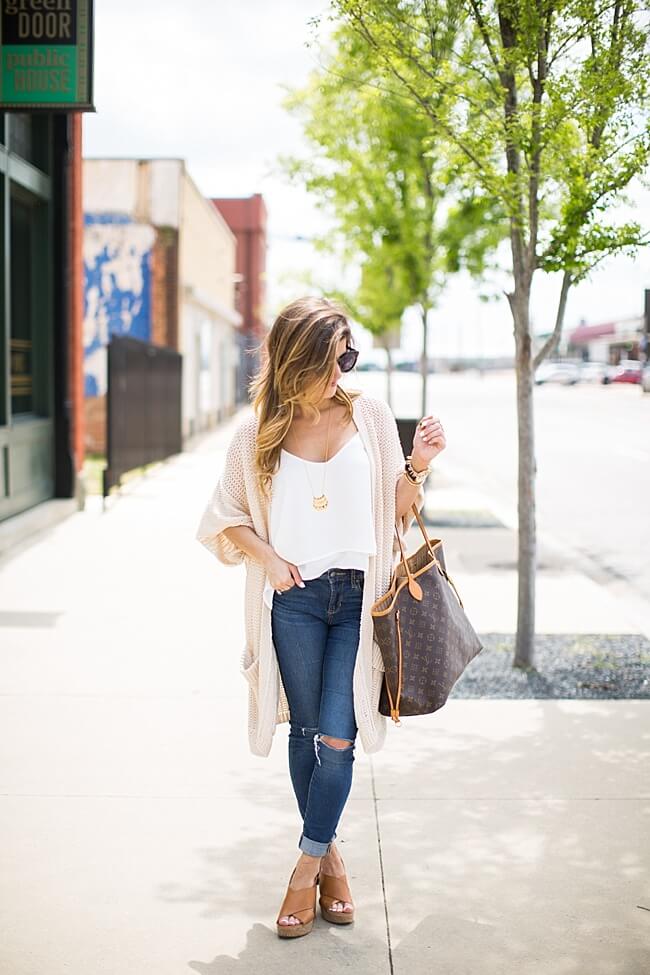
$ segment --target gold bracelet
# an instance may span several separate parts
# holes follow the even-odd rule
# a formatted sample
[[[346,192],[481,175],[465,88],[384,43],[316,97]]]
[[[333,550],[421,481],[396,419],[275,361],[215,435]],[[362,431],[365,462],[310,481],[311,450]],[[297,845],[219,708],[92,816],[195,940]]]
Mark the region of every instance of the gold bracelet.
[[[421,485],[425,480],[428,475],[429,471],[428,469],[422,472],[416,472],[408,460],[405,463],[404,473],[410,483],[417,485]]]
[[[405,469],[402,473],[406,480],[411,484],[415,485],[419,485],[421,482],[414,480],[412,476],[409,474],[408,470]]]
[[[423,471],[416,471],[411,462],[411,455],[407,455],[405,466],[406,469],[410,474],[413,481],[421,484],[431,471],[431,467],[429,464]]]

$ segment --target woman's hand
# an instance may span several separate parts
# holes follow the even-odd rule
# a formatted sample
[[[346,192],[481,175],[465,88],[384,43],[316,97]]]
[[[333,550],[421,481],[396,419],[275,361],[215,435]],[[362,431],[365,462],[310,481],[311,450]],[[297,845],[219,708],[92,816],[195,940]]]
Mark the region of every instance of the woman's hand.
[[[415,470],[424,470],[432,459],[444,449],[446,445],[445,435],[439,418],[428,414],[420,420],[417,426],[413,441],[413,445],[411,453],[411,461]]]
[[[296,584],[304,589],[304,583],[296,565],[285,560],[278,555],[272,548],[264,564],[268,578],[274,590],[281,592],[290,589]]]

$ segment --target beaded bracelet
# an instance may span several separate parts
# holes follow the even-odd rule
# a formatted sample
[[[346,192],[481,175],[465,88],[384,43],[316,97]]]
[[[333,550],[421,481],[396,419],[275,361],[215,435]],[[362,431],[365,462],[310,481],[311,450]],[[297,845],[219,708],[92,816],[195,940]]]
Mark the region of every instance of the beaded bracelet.
[[[408,455],[405,463],[405,473],[410,482],[414,484],[422,484],[431,471],[431,467],[427,466],[423,471],[415,471],[411,462],[411,455]]]

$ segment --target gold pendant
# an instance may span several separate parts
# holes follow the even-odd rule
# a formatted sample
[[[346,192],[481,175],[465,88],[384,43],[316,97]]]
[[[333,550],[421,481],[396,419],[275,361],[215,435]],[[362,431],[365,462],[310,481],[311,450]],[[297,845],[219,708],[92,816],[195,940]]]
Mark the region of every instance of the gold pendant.
[[[328,502],[327,498],[324,494],[317,497],[313,497],[313,507],[318,510],[323,510],[328,507]]]

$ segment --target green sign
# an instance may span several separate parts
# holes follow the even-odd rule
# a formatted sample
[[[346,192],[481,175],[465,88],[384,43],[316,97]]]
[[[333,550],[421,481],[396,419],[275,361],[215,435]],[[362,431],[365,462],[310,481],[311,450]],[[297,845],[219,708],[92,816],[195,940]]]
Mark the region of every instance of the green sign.
[[[77,110],[94,111],[92,100],[93,0],[0,0],[0,111]]]

